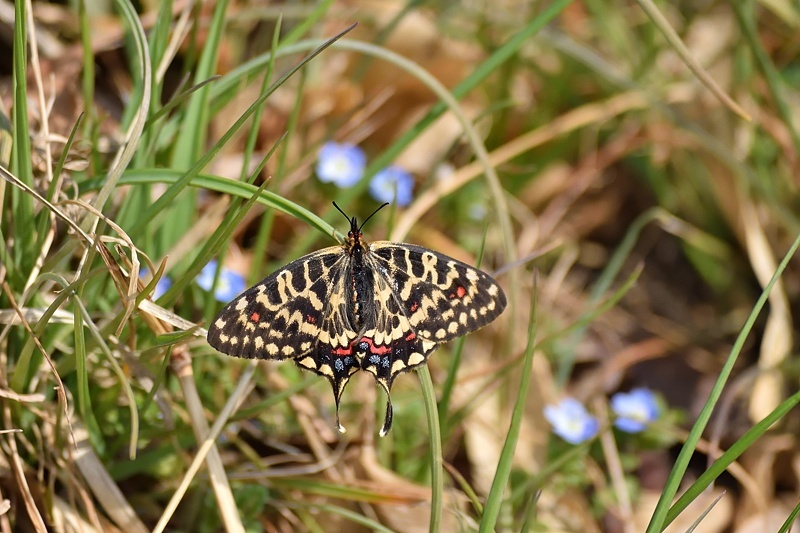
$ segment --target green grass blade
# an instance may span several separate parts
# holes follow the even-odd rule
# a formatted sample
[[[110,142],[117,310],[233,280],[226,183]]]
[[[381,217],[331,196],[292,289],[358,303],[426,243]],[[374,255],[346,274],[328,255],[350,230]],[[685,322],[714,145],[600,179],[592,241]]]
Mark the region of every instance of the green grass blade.
[[[496,471],[484,509],[480,524],[479,532],[484,533],[495,531],[496,525],[504,499],[504,495],[510,476],[513,458],[519,436],[532,375],[533,358],[535,353],[537,325],[536,320],[537,294],[536,290],[538,274],[534,272],[534,285],[530,308],[530,317],[528,327],[528,336],[524,359],[520,375],[520,384],[512,415],[508,433],[504,443]]]
[[[423,365],[417,369],[428,422],[428,430],[430,441],[431,485],[432,485],[431,510],[429,531],[440,531],[443,506],[443,463],[441,433],[435,392],[428,365]]]
[[[798,502],[781,527],[778,531],[778,533],[790,533],[791,530],[797,518],[800,513],[800,502]]]
[[[765,418],[752,427],[720,456],[681,496],[669,510],[664,526],[668,525],[682,512],[737,459],[758,439],[766,434],[772,426],[780,420],[800,402],[800,392],[797,392],[783,402]]]
[[[12,80],[13,106],[11,118],[13,137],[11,160],[11,172],[27,185],[33,186],[33,174],[27,99],[27,11],[25,1],[14,2],[15,18],[13,37]],[[12,188],[11,195],[11,208],[13,212],[14,227],[13,232],[15,238],[14,269],[20,272],[28,272],[33,264],[35,254],[34,239],[30,238],[29,231],[34,221],[33,200],[30,196]],[[23,276],[16,275],[11,278],[15,285],[21,281],[24,282]]]
[[[736,2],[731,4],[739,26],[747,42],[750,51],[755,59],[756,63],[763,73],[765,81],[782,121],[789,133],[796,152],[800,152],[800,135],[795,125],[795,115],[790,97],[786,94],[785,87],[786,82],[782,79],[779,72],[762,45],[762,39],[757,28],[756,3],[751,0]]]
[[[263,190],[256,200],[260,204],[276,209],[307,223],[327,235],[334,235],[334,228],[312,212],[297,204],[277,194]],[[210,175],[197,175],[189,182],[190,186],[202,188],[246,199],[252,197],[258,188],[250,184]],[[184,177],[184,173],[168,169],[134,169],[126,172],[120,181],[119,185],[133,185],[174,184]],[[102,179],[88,180],[80,184],[81,194],[94,190],[102,185]]]
[[[176,197],[213,158],[218,152],[233,136],[239,129],[270,95],[290,77],[315,57],[344,35],[349,29],[347,29],[318,47],[279,79],[247,109],[231,127],[224,133],[213,147],[202,155],[180,179],[173,183],[141,217],[137,223],[128,231],[132,238],[136,236],[171,204]]]
[[[189,169],[205,150],[205,141],[210,115],[208,106],[209,88],[206,85],[192,95],[188,108],[182,118],[183,125],[175,142],[171,160],[170,168],[183,169]],[[208,31],[207,40],[202,50],[195,74],[195,86],[212,77],[216,72],[221,40],[225,24],[228,0],[220,0],[215,5]]]
[[[775,283],[781,276],[800,245],[800,236],[798,236],[784,257],[767,286],[765,287],[737,338],[728,358],[720,372],[719,376],[710,393],[708,399],[691,430],[670,474],[647,529],[647,533],[656,533],[663,530],[667,522],[670,503],[677,492],[690,460],[707,425],[715,406],[719,399],[747,338],[751,331],[756,320],[767,301],[770,292]]]
[[[104,184],[93,201],[93,205],[98,211],[102,212],[107,200],[116,189],[118,180],[135,154],[147,117],[149,110],[151,91],[152,73],[145,35],[135,10],[128,0],[116,0],[116,3],[129,27],[134,41],[138,64],[133,71],[140,76],[141,93],[139,103],[131,104],[136,106],[134,116],[126,136],[126,141],[117,154],[105,178]]]
[[[91,40],[92,31],[86,7],[86,0],[78,0],[78,15],[82,52],[82,72],[81,77],[82,101],[85,103],[95,101],[94,95],[95,83],[95,62]],[[84,105],[84,114],[88,113],[88,119],[84,125],[83,134],[88,137],[95,123],[94,105]]]

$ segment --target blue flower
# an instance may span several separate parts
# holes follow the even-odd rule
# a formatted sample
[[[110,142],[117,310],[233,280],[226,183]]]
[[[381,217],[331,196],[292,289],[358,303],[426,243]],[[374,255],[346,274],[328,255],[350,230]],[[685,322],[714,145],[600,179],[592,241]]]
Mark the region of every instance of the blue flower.
[[[488,213],[488,209],[484,202],[478,202],[476,201],[469,205],[468,210],[468,217],[474,221],[479,222],[483,221],[486,217]]]
[[[555,405],[547,405],[544,409],[544,415],[553,427],[553,431],[566,441],[572,444],[579,444],[594,437],[599,429],[599,423],[596,417],[590,415],[582,404],[573,398],[566,398]]]
[[[151,295],[151,299],[156,300],[162,296],[172,285],[171,279],[165,275],[163,275],[156,284],[156,287]],[[150,277],[149,270],[147,267],[144,267],[139,270],[139,275],[141,279],[145,280]]]
[[[411,203],[414,180],[410,173],[401,167],[395,165],[391,165],[378,172],[372,179],[369,185],[369,190],[372,197],[380,202],[390,202],[395,201],[398,206],[406,206]]]
[[[224,266],[221,270],[214,294],[216,300],[222,302],[228,302],[245,290],[246,286],[246,282],[243,276]],[[218,264],[217,261],[212,259],[204,267],[196,279],[196,283],[202,288],[207,291],[211,290]]]
[[[317,175],[321,182],[333,183],[342,189],[355,185],[363,176],[366,163],[366,157],[363,151],[355,145],[343,143],[328,142],[319,150],[316,168]]]
[[[621,392],[611,396],[611,408],[617,417],[614,424],[619,430],[630,433],[637,433],[646,429],[647,425],[658,418],[660,410],[653,392],[645,388],[636,388],[627,393]]]

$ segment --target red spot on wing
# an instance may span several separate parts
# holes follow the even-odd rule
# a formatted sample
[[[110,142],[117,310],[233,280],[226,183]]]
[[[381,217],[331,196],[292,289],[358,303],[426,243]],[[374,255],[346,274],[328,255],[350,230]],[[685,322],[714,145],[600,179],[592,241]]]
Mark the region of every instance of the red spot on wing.
[[[462,286],[458,286],[455,291],[449,295],[450,299],[454,299],[456,298],[460,299],[464,297],[467,293],[466,289]]]
[[[414,301],[411,306],[410,309],[410,310],[412,313],[416,311],[419,307],[419,303],[416,301]]]
[[[315,324],[316,322],[316,318],[310,315],[307,315],[306,319],[308,323]]]
[[[351,346],[343,347],[339,347],[335,349],[330,352],[334,355],[342,357],[352,355],[353,350],[352,345]]]
[[[370,353],[380,355],[386,354],[391,352],[391,346],[376,346],[371,338],[366,337],[362,337],[358,343],[365,343],[369,345]]]
[[[416,335],[414,331],[411,331],[405,338],[406,341],[411,341],[415,339],[416,337]]]
[[[260,318],[260,316],[258,312],[253,312],[250,317],[250,320],[255,323],[259,322]]]

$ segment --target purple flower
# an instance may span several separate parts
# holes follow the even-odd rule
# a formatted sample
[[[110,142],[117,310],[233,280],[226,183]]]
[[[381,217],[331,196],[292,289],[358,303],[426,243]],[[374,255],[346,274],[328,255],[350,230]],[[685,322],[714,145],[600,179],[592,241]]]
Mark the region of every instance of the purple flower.
[[[224,266],[222,267],[214,294],[216,300],[222,302],[228,302],[245,290],[246,286],[246,282],[243,276]],[[196,279],[196,283],[202,288],[207,291],[211,290],[218,264],[216,260],[212,259],[204,267]]]
[[[162,296],[172,285],[171,279],[163,274],[156,284],[156,286],[151,295],[151,299],[156,300]],[[144,267],[139,270],[139,275],[141,279],[146,280],[150,277],[149,269],[146,267]]]
[[[596,435],[599,429],[599,423],[596,417],[592,416],[580,402],[573,398],[566,398],[555,405],[547,405],[544,409],[544,416],[553,427],[553,431],[566,441],[572,444],[579,444],[592,438]]]
[[[658,418],[660,410],[653,392],[645,388],[636,388],[627,393],[621,392],[614,394],[611,399],[611,408],[617,417],[614,424],[619,430],[630,433],[637,433],[646,429],[647,425]]]
[[[355,145],[343,143],[328,142],[319,150],[316,168],[317,175],[321,182],[332,183],[341,188],[351,187],[357,183],[363,176],[366,163],[366,157],[363,151]]]
[[[395,165],[391,165],[378,172],[372,179],[369,185],[369,191],[373,198],[380,202],[390,202],[395,201],[398,206],[406,206],[411,203],[414,180],[410,173],[401,167]]]

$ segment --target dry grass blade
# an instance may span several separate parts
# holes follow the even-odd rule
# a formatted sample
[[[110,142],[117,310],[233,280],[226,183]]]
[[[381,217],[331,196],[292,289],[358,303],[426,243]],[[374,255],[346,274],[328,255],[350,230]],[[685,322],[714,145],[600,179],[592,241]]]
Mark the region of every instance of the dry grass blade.
[[[206,442],[208,433],[208,424],[205,418],[205,411],[198,393],[191,364],[191,355],[185,345],[174,346],[170,359],[170,365],[179,380],[190,417],[191,424],[198,443]],[[211,482],[226,529],[230,531],[244,531],[220,454],[212,437],[211,442],[212,446],[208,454],[207,461]],[[143,300],[140,305],[140,309],[153,309],[154,313],[144,312],[142,317],[155,334],[162,335],[171,331],[168,322],[162,322],[161,318],[154,316],[166,317],[170,313],[148,300]],[[142,282],[134,273],[138,266],[132,270],[131,275],[126,285],[125,275],[107,251],[101,246],[101,253],[106,253],[104,260],[110,267],[115,283],[120,291],[127,285],[135,283],[141,291]],[[178,321],[188,329],[196,326],[182,319]]]
[[[207,330],[200,328],[194,323],[160,306],[149,300],[144,300],[139,304],[138,309],[144,313],[140,316],[147,317],[143,319],[147,321],[152,330],[158,334],[166,333],[167,331],[163,325],[168,324],[182,330],[188,331],[194,329],[194,334],[199,337],[205,338],[207,334]],[[156,322],[162,322],[163,324],[158,328],[153,327]]]
[[[104,528],[99,528],[92,524],[75,512],[75,509],[62,499],[58,497],[54,499],[52,509],[52,515],[55,531],[77,531],[83,533],[115,533],[121,530],[108,524]]]
[[[132,533],[145,533],[149,530],[138,517],[135,511],[128,502],[124,495],[107,471],[99,457],[95,453],[89,441],[89,433],[81,423],[75,422],[75,433],[78,440],[74,460],[92,493],[106,512],[119,527],[124,531]]]
[[[16,303],[14,296],[7,283],[2,283],[3,290],[11,305],[18,314],[19,318],[30,337],[50,367],[57,384],[56,391],[67,421],[72,437],[72,441],[77,445],[69,413],[70,411],[64,385],[58,372],[49,355],[35,334]]]
[[[91,247],[96,242],[76,223],[56,206],[54,205],[36,191],[20,180],[0,164],[0,176],[12,184],[34,197],[43,204],[53,213],[67,224],[70,228],[81,236]]]
[[[651,19],[659,30],[664,34],[670,44],[684,61],[688,67],[709,90],[722,102],[734,112],[742,118],[749,121],[752,120],[751,116],[740,106],[722,90],[716,82],[694,58],[691,53],[683,43],[678,35],[654,3],[650,0],[637,0],[640,6]]]
[[[756,421],[763,419],[781,402],[785,394],[784,377],[780,367],[790,355],[793,344],[793,321],[784,283],[779,279],[775,284],[769,298],[770,307],[764,331],[764,337],[760,347],[758,363],[759,374],[756,378],[750,395],[748,409],[751,420]],[[777,267],[777,263],[761,224],[756,213],[756,209],[748,199],[743,199],[741,206],[742,225],[747,245],[748,255],[754,272],[762,286],[766,285]]]
[[[202,464],[199,459],[204,459],[208,466],[210,480],[217,502],[218,507],[227,531],[237,533],[243,533],[244,529],[221,456],[215,441],[223,425],[241,399],[252,375],[252,368],[242,376],[239,385],[226,406],[229,410],[223,409],[214,426],[214,430],[210,432],[204,409],[196,385],[189,352],[185,346],[178,346],[173,351],[170,363],[173,370],[179,379],[196,440],[201,450],[208,444],[207,455],[201,456],[199,452],[193,463]],[[166,525],[165,519],[169,520],[169,505],[160,522]],[[177,503],[181,500],[174,497],[171,501]],[[185,480],[192,480],[187,473]]]
[[[19,313],[14,310],[0,310],[0,324],[5,324],[10,326],[23,324]],[[50,318],[49,323],[68,324],[74,323],[74,315],[67,310],[57,309]],[[37,308],[23,307],[19,310],[25,320],[29,322],[38,322],[45,313],[45,310]],[[5,335],[0,334],[0,342]]]
[[[33,527],[37,533],[46,533],[47,531],[44,521],[35,501],[26,477],[24,464],[20,457],[15,437],[11,434],[7,440],[7,447],[6,458],[14,475],[15,481],[29,518]],[[8,405],[3,404],[3,415],[4,423],[7,427],[11,427],[11,414]]]
[[[645,108],[650,104],[646,94],[636,91],[616,95],[601,102],[591,103],[570,111],[541,127],[525,133],[517,137],[488,154],[488,162],[495,168],[533,149],[568,133],[589,125],[603,122],[627,112]],[[403,240],[408,234],[412,226],[420,220],[423,214],[429,211],[445,197],[453,193],[480,176],[483,168],[479,162],[472,162],[465,165],[444,180],[436,181],[432,187],[420,194],[398,219],[391,234],[391,240]],[[690,99],[692,95],[676,90],[671,96],[670,101],[674,103]]]
[[[203,420],[194,426],[198,440],[201,444],[189,468],[154,529],[152,533],[159,533],[164,531],[193,478],[212,453],[219,457],[215,441],[222,429],[242,399],[257,365],[257,361],[253,361],[246,368],[236,387],[209,431],[203,412],[197,414]],[[235,514],[238,521],[238,512],[234,499],[218,500],[221,512]],[[191,374],[186,374],[186,367],[191,368],[191,364],[183,366],[183,370],[177,372],[182,382],[188,379],[192,385],[187,390],[196,392]],[[221,489],[220,484],[229,485],[220,461],[218,461],[222,476],[218,478],[216,488]],[[219,472],[210,472],[213,479]],[[187,406],[192,409],[190,401],[187,397]],[[232,523],[226,523],[228,528],[232,528]],[[195,405],[200,404],[198,400],[191,403]],[[201,433],[203,424],[207,428]],[[241,524],[237,531],[243,531]]]

